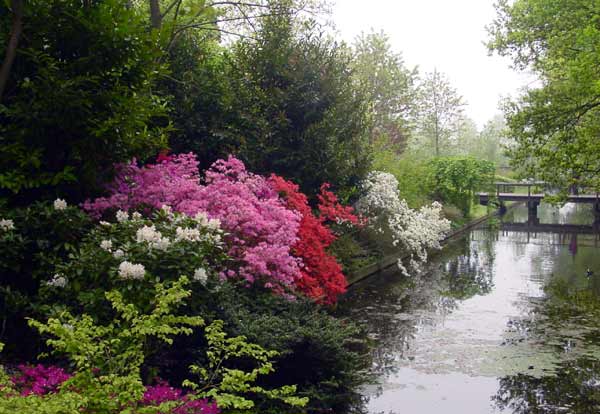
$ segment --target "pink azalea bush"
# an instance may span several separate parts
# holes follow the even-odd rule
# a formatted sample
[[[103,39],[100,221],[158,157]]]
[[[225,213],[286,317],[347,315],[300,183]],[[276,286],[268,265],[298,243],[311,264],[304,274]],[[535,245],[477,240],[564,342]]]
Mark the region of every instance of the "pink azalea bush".
[[[18,372],[10,378],[16,389],[20,391],[21,395],[26,396],[31,394],[38,395],[44,395],[51,392],[56,392],[61,384],[72,376],[59,367],[51,366],[46,366],[39,364],[34,366],[24,365],[18,365]]]
[[[248,172],[241,161],[231,156],[226,160],[217,160],[201,178],[195,155],[190,153],[173,156],[161,156],[158,163],[139,167],[135,164],[135,160],[128,164],[116,166],[118,172],[114,182],[109,188],[110,196],[83,203],[83,208],[98,219],[108,210],[131,210],[149,208],[155,209],[167,205],[176,211],[192,216],[203,211],[212,219],[220,219],[222,228],[228,233],[226,239],[229,246],[229,254],[237,263],[235,270],[231,269],[223,274],[224,277],[240,276],[249,283],[255,282],[257,278],[267,287],[279,292],[293,286],[300,275],[301,262],[292,255],[291,248],[296,241],[301,218],[300,214],[287,208],[266,178]]]
[[[157,406],[163,403],[173,401],[178,401],[182,404],[171,411],[172,414],[219,414],[220,412],[215,402],[210,402],[206,399],[190,399],[190,394],[185,394],[182,390],[170,386],[164,381],[159,381],[155,386],[147,386],[142,401],[142,405],[153,406]]]
[[[18,365],[18,371],[10,379],[16,390],[18,390],[22,396],[35,395],[39,396],[57,392],[62,384],[72,376],[60,367],[39,365]],[[141,406],[158,406],[163,403],[174,401],[181,404],[169,411],[169,414],[219,414],[220,410],[215,402],[211,402],[207,399],[194,399],[191,394],[187,393],[180,389],[169,386],[167,382],[161,380],[155,385],[146,387],[144,394],[140,403]]]

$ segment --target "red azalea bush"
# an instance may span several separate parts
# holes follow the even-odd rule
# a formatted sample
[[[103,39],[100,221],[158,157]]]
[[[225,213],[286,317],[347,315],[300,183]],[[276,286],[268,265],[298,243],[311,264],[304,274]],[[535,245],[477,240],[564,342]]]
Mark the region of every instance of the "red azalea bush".
[[[287,202],[288,207],[300,213],[302,217],[297,241],[293,247],[293,253],[302,260],[304,265],[301,270],[302,276],[297,282],[297,286],[303,293],[312,298],[316,298],[326,303],[331,304],[336,302],[338,295],[346,291],[346,279],[342,272],[342,268],[334,256],[328,253],[327,249],[336,239],[335,233],[323,223],[330,221],[334,221],[338,223],[346,222],[356,225],[360,224],[359,218],[353,214],[352,208],[341,206],[336,197],[329,189],[329,184],[325,183],[321,187],[318,197],[319,203],[318,207],[320,213],[318,217],[314,215],[308,203],[307,197],[299,191],[298,185],[272,174],[270,181],[274,187]]]

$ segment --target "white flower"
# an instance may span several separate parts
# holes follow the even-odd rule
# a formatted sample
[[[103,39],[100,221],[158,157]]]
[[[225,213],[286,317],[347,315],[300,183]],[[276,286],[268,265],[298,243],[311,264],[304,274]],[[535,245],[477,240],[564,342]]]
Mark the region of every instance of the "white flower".
[[[112,248],[112,241],[110,240],[102,240],[100,244],[100,247],[104,250],[110,252]]]
[[[59,198],[55,200],[53,204],[55,210],[64,210],[67,208],[67,204],[65,200]]]
[[[151,242],[151,247],[155,248],[158,250],[165,251],[169,248],[171,244],[171,240],[168,238],[164,237],[159,239],[152,243]]]
[[[166,205],[162,205],[161,210],[164,212],[169,215],[172,214],[172,210],[171,206],[164,204]]]
[[[212,230],[217,230],[220,228],[221,224],[220,220],[218,219],[210,219],[208,222],[207,227]]]
[[[418,273],[421,263],[427,262],[427,250],[440,247],[440,241],[450,228],[450,222],[441,217],[441,204],[437,203],[423,207],[418,211],[409,208],[405,200],[401,199],[396,178],[388,173],[375,171],[368,174],[362,185],[363,195],[357,204],[357,210],[373,219],[369,222],[376,232],[391,237],[391,244],[410,254],[411,258],[410,264]],[[408,274],[407,270],[400,261],[398,265],[403,273]]]
[[[170,239],[163,237],[161,233],[155,229],[154,225],[150,226],[145,226],[137,230],[136,235],[136,240],[139,242],[145,242],[149,244],[151,248],[155,248],[159,250],[167,250],[171,243]]]
[[[129,220],[129,213],[125,211],[119,210],[118,210],[116,214],[116,218],[119,223],[125,222],[125,221]]]
[[[208,277],[206,270],[203,268],[197,268],[194,273],[193,279],[200,282],[201,284],[205,285],[207,281]]]
[[[120,249],[118,249],[113,253],[113,257],[118,258],[116,259],[123,257],[124,255],[124,251]]]
[[[202,226],[206,226],[208,223],[208,217],[206,213],[201,211],[200,210],[194,217],[195,221],[196,221]]]
[[[185,228],[177,227],[176,230],[176,239],[179,241],[183,240],[194,241],[200,241],[202,238],[199,229],[193,228]]]
[[[101,221],[98,223],[102,226],[106,226],[105,227],[111,226],[111,223],[105,221]]]
[[[136,240],[139,242],[151,242],[155,241],[161,237],[161,233],[156,230],[154,225],[150,226],[144,226],[136,231]]]
[[[135,213],[132,213],[132,219],[134,220],[138,220],[142,219],[142,217],[141,213],[137,212],[133,212]]]
[[[0,229],[5,231],[14,230],[14,224],[13,220],[9,219],[0,219]]]
[[[49,286],[64,288],[66,286],[67,282],[66,278],[63,276],[59,274],[55,274],[51,280],[45,283]]]
[[[145,274],[145,267],[141,264],[134,264],[127,261],[123,261],[119,266],[118,273],[121,278],[126,279],[143,279]]]

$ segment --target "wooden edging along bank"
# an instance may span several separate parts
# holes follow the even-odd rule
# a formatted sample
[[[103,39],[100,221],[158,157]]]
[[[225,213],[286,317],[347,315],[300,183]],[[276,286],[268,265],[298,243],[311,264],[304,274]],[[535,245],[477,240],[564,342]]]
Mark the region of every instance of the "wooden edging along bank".
[[[396,255],[388,255],[376,263],[364,267],[348,275],[347,280],[348,282],[347,286],[349,287],[381,271],[389,268],[397,263],[400,258]],[[484,216],[473,220],[467,223],[463,226],[450,232],[441,242],[442,247],[447,244],[447,243],[456,238],[492,217],[498,216],[501,212],[497,210]],[[508,210],[521,203],[516,203],[506,206]],[[402,260],[407,259],[408,255],[400,257]]]

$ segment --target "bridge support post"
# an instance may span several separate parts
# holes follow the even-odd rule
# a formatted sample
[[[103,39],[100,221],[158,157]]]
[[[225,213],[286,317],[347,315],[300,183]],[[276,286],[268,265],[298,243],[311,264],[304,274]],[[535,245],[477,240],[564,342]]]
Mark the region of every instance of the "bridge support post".
[[[537,216],[537,209],[540,203],[539,201],[529,201],[527,202],[528,212],[528,223],[531,224],[535,224],[533,225],[539,224],[539,220]]]
[[[597,230],[600,230],[600,201],[596,201],[593,205],[593,209],[594,219],[593,227]]]

